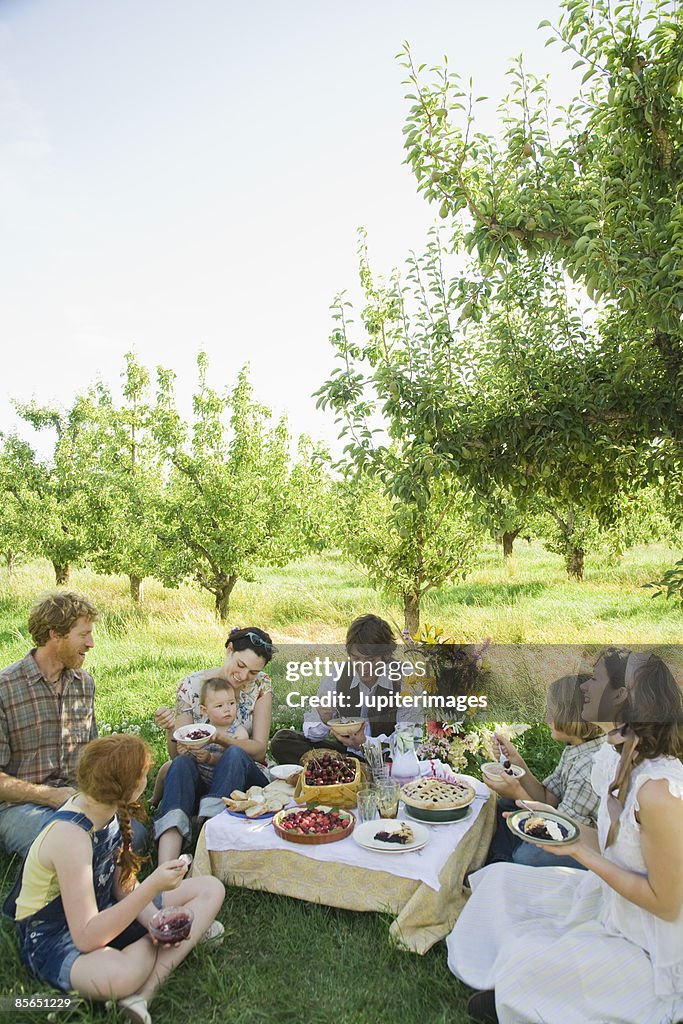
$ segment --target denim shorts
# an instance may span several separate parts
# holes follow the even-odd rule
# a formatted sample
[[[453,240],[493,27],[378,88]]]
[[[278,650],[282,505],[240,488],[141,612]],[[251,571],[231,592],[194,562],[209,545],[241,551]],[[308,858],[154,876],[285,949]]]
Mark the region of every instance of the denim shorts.
[[[65,921],[59,922],[48,922],[32,915],[15,923],[19,942],[21,960],[34,976],[64,991],[72,991],[70,975],[72,967],[77,958],[84,954],[76,947]],[[148,934],[147,929],[135,919],[127,928],[107,945],[121,950]],[[163,904],[163,893],[157,895],[152,902],[160,909]]]

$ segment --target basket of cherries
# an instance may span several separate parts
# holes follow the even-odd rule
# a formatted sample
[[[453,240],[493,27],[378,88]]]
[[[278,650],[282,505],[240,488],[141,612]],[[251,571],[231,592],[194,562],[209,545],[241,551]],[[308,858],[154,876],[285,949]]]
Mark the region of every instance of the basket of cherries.
[[[365,782],[359,760],[331,750],[315,749],[308,753],[301,759],[304,770],[299,774],[293,798],[299,803],[314,803],[319,802],[345,808],[355,807],[357,802],[357,792]]]

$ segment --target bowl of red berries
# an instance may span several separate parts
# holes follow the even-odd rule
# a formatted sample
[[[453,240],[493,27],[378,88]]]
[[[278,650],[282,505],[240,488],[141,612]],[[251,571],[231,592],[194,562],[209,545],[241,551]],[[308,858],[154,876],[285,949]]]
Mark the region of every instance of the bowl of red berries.
[[[355,820],[353,815],[342,809],[325,805],[310,805],[302,809],[286,809],[277,813],[273,819],[273,827],[280,837],[291,842],[303,844],[325,844],[341,840],[353,832]]]
[[[195,748],[201,747],[209,742],[216,732],[216,727],[209,723],[196,723],[180,727],[174,731],[173,736],[174,740],[183,744],[188,747]]]
[[[503,762],[486,762],[481,765],[482,776],[485,782],[489,780],[494,782],[507,779],[520,778],[525,775],[525,771],[517,765],[513,764],[507,759]]]
[[[148,927],[149,934],[160,944],[173,944],[188,938],[191,928],[194,915],[190,908],[169,906],[158,911],[151,917]]]

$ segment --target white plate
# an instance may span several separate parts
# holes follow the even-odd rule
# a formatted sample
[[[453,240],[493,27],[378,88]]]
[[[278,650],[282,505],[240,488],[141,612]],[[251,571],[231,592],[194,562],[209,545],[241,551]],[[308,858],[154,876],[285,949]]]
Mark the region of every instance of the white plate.
[[[287,764],[283,765],[273,765],[268,770],[272,778],[280,780],[285,780],[295,773],[302,771],[302,766],[295,764]]]
[[[409,823],[414,835],[413,841],[404,845],[388,843],[374,839],[375,834],[380,831],[395,832],[400,830],[401,826],[408,823],[398,819],[377,819],[357,824],[352,835],[355,840],[361,847],[375,851],[389,853],[403,853],[416,851],[423,848],[430,840],[429,831],[421,824]]]
[[[472,804],[467,809],[466,813],[460,818],[454,821],[439,821],[429,822],[413,817],[408,806],[404,806],[404,813],[412,822],[419,821],[421,825],[430,826],[448,826],[457,825],[468,819],[472,814]]]
[[[216,727],[209,723],[196,723],[188,725],[182,726],[173,732],[173,739],[178,742],[182,742],[189,747],[201,747],[208,743],[216,732]],[[199,739],[187,739],[187,734],[200,729],[208,733],[208,735]]]
[[[544,846],[558,847],[572,844],[578,838],[580,831],[576,824],[560,813],[543,810],[539,810],[533,813],[526,810],[520,810],[510,814],[507,819],[508,828],[517,836],[527,842]],[[544,839],[528,835],[524,830],[524,825],[527,819],[536,816],[562,826],[567,834],[562,840]]]

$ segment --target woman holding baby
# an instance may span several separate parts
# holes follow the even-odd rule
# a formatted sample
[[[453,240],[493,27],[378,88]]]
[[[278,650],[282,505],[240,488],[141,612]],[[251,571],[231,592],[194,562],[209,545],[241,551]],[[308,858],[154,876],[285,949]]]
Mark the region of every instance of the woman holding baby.
[[[272,658],[274,649],[270,636],[256,626],[243,629],[233,629],[226,642],[226,658],[221,666],[197,672],[183,678],[177,688],[175,713],[169,708],[158,708],[155,714],[155,723],[166,730],[169,737],[169,751],[173,757],[164,780],[163,796],[153,826],[154,837],[159,841],[159,861],[178,857],[184,840],[191,837],[191,818],[197,811],[201,818],[211,817],[225,808],[221,797],[236,789],[245,790],[252,785],[266,786],[268,780],[257,763],[265,758],[272,718],[272,684],[263,670]],[[200,703],[204,686],[204,700],[208,700],[205,684],[210,680],[223,680],[229,689],[222,704],[234,702],[234,717],[223,726],[217,717],[211,750],[185,748],[179,743],[176,751],[170,736],[179,726],[209,721],[209,705]],[[213,690],[213,706],[222,698]]]

